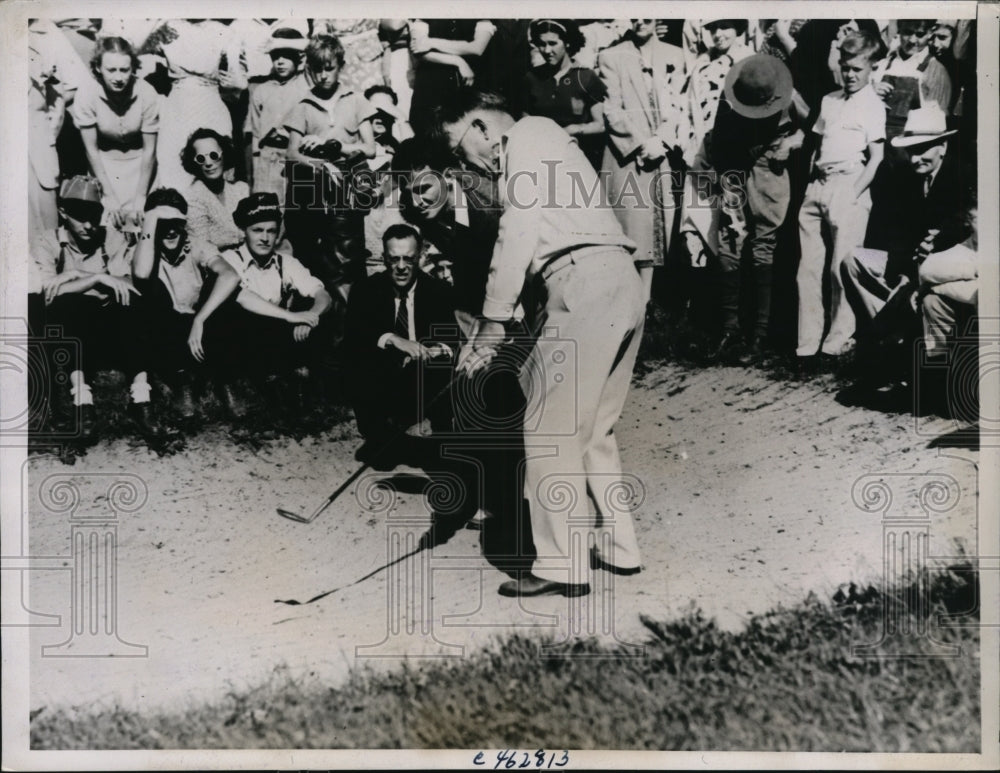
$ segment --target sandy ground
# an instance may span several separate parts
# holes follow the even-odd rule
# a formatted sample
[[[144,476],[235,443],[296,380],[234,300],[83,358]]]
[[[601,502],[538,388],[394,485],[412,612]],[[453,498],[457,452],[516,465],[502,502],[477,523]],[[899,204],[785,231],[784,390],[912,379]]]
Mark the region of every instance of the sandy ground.
[[[71,468],[48,456],[30,459],[25,494],[32,556],[48,556],[51,569],[31,571],[29,608],[59,624],[33,629],[30,668],[31,706],[176,708],[264,681],[280,666],[336,684],[352,666],[396,667],[402,657],[460,657],[512,630],[545,632],[558,638],[590,634],[628,644],[646,639],[639,613],[665,619],[696,605],[728,627],[738,627],[753,613],[799,602],[810,590],[824,596],[848,580],[878,581],[882,577],[883,515],[859,509],[851,495],[856,481],[866,475],[885,476],[893,491],[891,515],[923,516],[916,494],[926,482],[954,480],[952,497],[938,502],[929,524],[931,557],[954,555],[956,538],[976,547],[977,452],[928,448],[928,441],[955,428],[948,420],[881,413],[838,405],[829,382],[778,382],[753,369],[663,366],[638,380],[617,430],[625,468],[643,482],[646,494],[635,514],[646,570],[636,577],[592,576],[594,594],[584,599],[543,598],[519,602],[496,595],[503,576],[479,556],[477,532],[464,529],[447,544],[363,583],[306,606],[277,605],[275,599],[305,599],[366,574],[418,537],[430,519],[423,495],[394,493],[373,485],[391,474],[374,474],[309,526],[276,517],[276,506],[309,511],[353,471],[357,439],[349,427],[300,442],[280,440],[257,452],[235,445],[218,430],[208,430],[176,456],[160,458],[124,441],[98,445]],[[67,515],[41,507],[38,490],[49,475],[69,476],[83,493],[76,515],[111,513],[104,498],[110,479],[93,473],[128,473],[142,477],[149,499],[118,522],[116,559],[118,639],[149,648],[143,657],[75,657],[89,649],[99,656],[114,644],[119,655],[136,653],[88,630],[90,616],[78,614],[81,631],[73,633],[71,530]],[[68,657],[42,656],[41,646],[69,641]]]

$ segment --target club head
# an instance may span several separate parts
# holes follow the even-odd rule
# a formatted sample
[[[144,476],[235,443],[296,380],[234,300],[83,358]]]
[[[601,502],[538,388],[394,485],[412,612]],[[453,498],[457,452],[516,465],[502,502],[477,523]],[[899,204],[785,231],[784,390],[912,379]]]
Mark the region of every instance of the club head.
[[[301,523],[309,523],[310,519],[305,518],[298,514],[278,507],[277,513],[281,516],[290,520]]]

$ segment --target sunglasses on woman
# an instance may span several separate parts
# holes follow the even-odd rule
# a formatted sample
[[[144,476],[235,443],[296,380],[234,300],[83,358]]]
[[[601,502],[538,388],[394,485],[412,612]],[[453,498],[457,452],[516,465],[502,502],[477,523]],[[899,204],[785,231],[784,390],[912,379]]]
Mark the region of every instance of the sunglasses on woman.
[[[220,152],[216,151],[211,151],[206,154],[198,154],[193,157],[197,164],[202,165],[207,161],[216,162],[222,157]]]

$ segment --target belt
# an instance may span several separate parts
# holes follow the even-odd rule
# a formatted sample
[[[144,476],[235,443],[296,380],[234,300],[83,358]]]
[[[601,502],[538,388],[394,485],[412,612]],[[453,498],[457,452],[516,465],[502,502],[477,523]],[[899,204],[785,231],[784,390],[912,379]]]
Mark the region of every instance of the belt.
[[[550,259],[538,273],[544,281],[551,276],[561,270],[582,260],[595,255],[602,254],[618,250],[624,251],[623,245],[599,245],[583,247],[564,252]]]
[[[862,162],[833,162],[826,164],[820,164],[815,167],[813,179],[823,181],[831,176],[852,174],[860,172],[863,167]]]

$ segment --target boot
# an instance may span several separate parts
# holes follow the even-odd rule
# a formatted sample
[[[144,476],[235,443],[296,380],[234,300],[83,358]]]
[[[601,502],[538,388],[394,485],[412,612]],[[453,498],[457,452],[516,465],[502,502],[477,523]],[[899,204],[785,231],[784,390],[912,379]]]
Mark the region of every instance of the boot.
[[[711,360],[729,362],[741,355],[742,343],[739,328],[739,305],[740,273],[736,271],[721,271],[717,277],[717,287],[721,324],[721,331],[720,336],[711,354]]]
[[[772,265],[755,265],[754,270],[754,276],[756,311],[756,318],[754,331],[748,348],[744,356],[741,360],[741,364],[750,365],[757,361],[763,353],[767,339],[771,305]]]
[[[176,383],[176,407],[179,414],[183,420],[187,421],[194,418],[196,411],[193,392],[191,375],[185,371],[181,371],[178,375],[178,379]]]
[[[163,435],[163,428],[159,423],[149,401],[138,403],[131,403],[129,410],[136,425],[141,435],[149,442],[155,441]]]
[[[217,384],[217,393],[229,419],[238,421],[246,417],[249,409],[245,399],[239,394],[236,388],[237,385],[231,380],[221,381]]]

